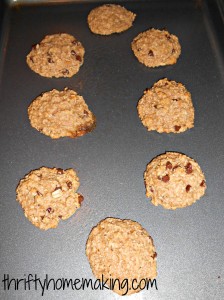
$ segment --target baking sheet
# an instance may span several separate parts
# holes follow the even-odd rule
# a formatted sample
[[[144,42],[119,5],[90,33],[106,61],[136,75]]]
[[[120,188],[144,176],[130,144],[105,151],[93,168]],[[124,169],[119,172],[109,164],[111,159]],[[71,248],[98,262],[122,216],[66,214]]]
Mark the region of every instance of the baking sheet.
[[[44,279],[46,274],[51,278],[94,278],[85,254],[85,244],[92,227],[106,217],[128,218],[139,222],[153,238],[158,255],[157,290],[153,288],[128,297],[128,299],[224,299],[224,218],[223,187],[224,145],[223,140],[224,116],[224,89],[223,38],[224,28],[216,1],[205,1],[199,6],[193,1],[137,1],[121,2],[124,6],[137,14],[133,27],[124,33],[105,37],[94,35],[89,31],[86,21],[89,11],[100,3],[78,2],[68,4],[29,6],[25,5],[9,6],[4,11],[4,18],[1,30],[0,101],[0,137],[1,159],[0,204],[0,268],[1,272],[0,299],[80,299],[91,300],[120,299],[113,291],[94,291],[89,288],[82,290],[53,290],[52,286],[41,297],[41,289],[14,289],[13,282],[9,291],[4,290],[4,274],[9,274],[10,278],[22,279],[30,273]],[[57,229],[44,232],[34,227],[25,217],[20,206],[15,200],[15,189],[20,179],[31,170],[42,166],[68,168],[74,168],[78,173],[81,183],[79,190],[85,197],[82,207],[68,220],[60,223]],[[179,151],[195,159],[205,173],[208,188],[205,196],[190,207],[170,211],[152,205],[146,197],[143,179],[143,173],[147,164],[151,159],[166,151]],[[72,88],[82,95],[97,118],[97,127],[93,132],[81,138],[52,140],[31,128],[27,115],[27,108],[31,101],[42,92],[55,88],[59,89]],[[145,89],[152,86],[156,81],[164,77],[184,83],[191,93],[195,109],[195,127],[182,134],[160,134],[146,131],[138,118],[136,106]],[[25,58],[32,45],[38,42],[47,34],[52,34],[64,31],[73,35],[81,41],[86,50],[84,65],[76,75],[67,79],[48,79],[32,72],[26,64]],[[182,47],[182,53],[176,65],[151,69],[139,63],[131,51],[130,44],[135,35],[151,27],[167,29],[178,36]]]

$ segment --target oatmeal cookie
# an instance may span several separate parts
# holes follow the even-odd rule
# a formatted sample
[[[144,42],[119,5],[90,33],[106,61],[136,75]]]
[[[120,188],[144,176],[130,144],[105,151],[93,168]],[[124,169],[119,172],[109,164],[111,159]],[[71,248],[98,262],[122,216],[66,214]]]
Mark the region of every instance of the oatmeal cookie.
[[[131,46],[134,54],[140,62],[148,67],[155,67],[176,64],[177,60],[181,53],[181,47],[178,38],[174,35],[165,30],[151,29],[139,34],[132,42]]]
[[[64,33],[59,34],[47,35],[41,42],[33,46],[31,51],[27,56],[26,60],[29,67],[35,72],[42,76],[47,77],[71,77],[79,71],[80,67],[84,61],[84,55],[85,51],[80,41],[71,35]]]
[[[65,88],[62,92],[55,89],[51,91],[44,93],[39,96],[32,102],[28,108],[28,115],[30,120],[31,126],[46,135],[51,137],[52,139],[56,139],[62,137],[69,137],[74,138],[85,134],[91,131],[95,128],[96,123],[96,119],[92,112],[89,109],[82,96],[78,95],[75,91]]]
[[[167,209],[173,209],[186,207],[191,205],[204,195],[206,188],[205,176],[197,162],[191,158],[183,154],[174,152],[167,152],[167,153],[160,155],[152,160],[148,165],[144,174],[144,178],[146,189],[146,196],[150,198],[152,203],[156,206],[161,205]]]
[[[96,34],[105,35],[109,35],[115,33],[119,33],[124,31],[128,29],[132,26],[132,24],[135,19],[136,15],[122,6],[113,4],[107,4],[103,5],[93,9],[89,14],[87,19],[89,27],[92,32]]]
[[[86,254],[95,277],[102,280],[102,274],[105,282],[106,279],[119,279],[120,283],[125,279],[128,279],[129,287],[127,294],[132,294],[137,292],[141,289],[132,290],[131,281],[136,278],[136,287],[142,278],[153,279],[157,276],[156,258],[157,254],[152,239],[145,229],[137,222],[130,220],[124,220],[113,218],[108,218],[98,223],[97,226],[93,228],[88,238],[86,245]],[[115,284],[114,291],[115,292],[121,295],[125,294],[125,289],[119,288],[119,284]]]
[[[143,97],[139,101],[137,108],[139,116],[143,124],[148,130],[148,131],[155,130],[160,133],[164,132],[167,133],[180,133],[186,131],[194,126],[194,109],[190,92],[187,90],[183,84],[174,81],[170,81],[166,78],[155,83],[151,89],[147,89],[144,93]]]
[[[25,215],[32,224],[41,229],[44,230],[57,227],[60,220],[65,220],[72,216],[80,206],[84,196],[76,192],[79,186],[79,179],[75,171],[71,169],[64,170],[59,168],[52,168],[42,167],[39,169],[32,171],[21,180],[16,190],[17,196],[17,200],[23,208]]]

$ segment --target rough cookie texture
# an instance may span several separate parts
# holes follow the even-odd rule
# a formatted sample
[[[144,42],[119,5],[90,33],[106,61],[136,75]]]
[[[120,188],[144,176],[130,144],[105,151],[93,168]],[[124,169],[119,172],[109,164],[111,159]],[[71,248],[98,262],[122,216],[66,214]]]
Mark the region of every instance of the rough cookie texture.
[[[30,120],[31,126],[35,128],[39,131],[48,136],[54,139],[62,137],[69,137],[74,138],[85,134],[91,131],[95,128],[96,123],[96,119],[92,112],[89,109],[82,96],[78,95],[75,91],[65,88],[62,92],[55,89],[51,91],[44,93],[35,99],[30,105],[28,109],[28,115]]]
[[[155,67],[175,64],[177,60],[181,53],[181,47],[179,43],[178,38],[174,35],[165,30],[151,29],[139,34],[132,42],[131,46],[134,53],[138,60],[145,65],[149,67]]]
[[[29,67],[35,72],[45,77],[70,77],[77,73],[84,61],[84,56],[85,50],[81,43],[76,38],[71,35],[64,33],[60,33],[62,34],[47,35],[40,43],[33,46],[31,52],[27,56],[26,60]]]
[[[64,170],[59,168],[52,168],[42,167],[42,168],[32,171],[21,180],[16,190],[17,196],[17,200],[23,208],[25,215],[32,224],[41,229],[44,230],[57,227],[60,220],[65,220],[72,216],[79,207],[84,197],[76,192],[79,186],[79,179],[75,171],[71,169]]]
[[[136,16],[135,14],[123,7],[119,5],[111,4],[105,4],[94,9],[90,12],[87,19],[90,30],[95,34],[108,35],[115,33],[119,33],[124,31],[130,28]]]
[[[167,153],[160,155],[152,160],[147,166],[144,176],[147,197],[151,198],[151,202],[156,206],[161,205],[167,209],[183,208],[192,204],[197,200],[204,195],[206,188],[205,177],[198,163],[184,154],[173,152],[167,152]]]
[[[194,109],[191,97],[191,94],[187,90],[183,84],[174,81],[170,81],[166,78],[155,83],[151,89],[147,89],[144,93],[143,97],[139,101],[137,108],[139,116],[143,124],[148,130],[148,131],[155,130],[160,133],[164,132],[169,133],[181,133],[194,126]]]
[[[135,286],[144,278],[153,279],[157,276],[156,259],[157,255],[155,249],[152,239],[144,228],[137,222],[130,220],[124,220],[112,218],[108,218],[101,221],[97,226],[93,228],[88,238],[86,245],[86,254],[93,272],[97,279],[102,279],[102,273],[105,280],[108,278],[119,279],[121,284],[123,279],[128,279],[130,288],[131,288],[131,280],[136,279],[137,281]],[[113,291],[121,295],[125,293],[124,289],[119,289],[119,284],[116,284]],[[140,291],[131,289],[126,294],[132,294]]]

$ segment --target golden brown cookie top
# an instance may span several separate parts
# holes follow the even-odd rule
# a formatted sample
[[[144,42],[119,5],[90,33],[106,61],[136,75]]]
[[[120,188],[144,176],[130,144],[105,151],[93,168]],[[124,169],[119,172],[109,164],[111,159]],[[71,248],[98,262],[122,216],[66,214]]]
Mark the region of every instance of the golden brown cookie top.
[[[61,33],[59,34],[47,35],[41,42],[32,47],[32,49],[28,55],[26,60],[29,67],[35,72],[42,76],[47,77],[70,77],[77,73],[84,61],[84,56],[85,50],[81,43],[74,37],[66,33]]]
[[[189,157],[183,154],[175,152],[168,152],[158,156],[151,161],[147,166],[144,176],[147,197],[151,198],[151,202],[155,205],[162,205],[164,208],[169,209],[183,208],[192,204],[197,200],[204,195],[206,188],[205,177],[200,167],[196,161]]]
[[[165,30],[151,29],[139,34],[132,42],[131,46],[134,53],[138,60],[142,63],[149,67],[155,67],[175,64],[181,52],[181,47],[178,38],[174,35]]]
[[[155,130],[162,134],[162,132],[169,133],[181,133],[194,126],[194,109],[190,93],[183,84],[168,80],[169,79],[165,78],[155,83],[151,89],[147,89],[144,93],[143,97],[139,101],[137,108],[139,116],[143,124],[148,130],[148,131]]]
[[[104,5],[103,5],[93,9],[89,14],[87,19],[90,30],[95,34],[108,35],[115,33],[119,33],[124,31],[130,28],[136,16],[135,14],[123,7],[119,5],[111,4],[106,4]]]
[[[83,199],[82,195],[76,193],[79,186],[79,179],[75,171],[71,169],[64,170],[59,168],[53,168],[41,167],[40,169],[34,170],[25,176],[19,183],[16,190],[17,196],[17,200],[23,208],[25,215],[33,225],[43,230],[46,230],[50,228],[56,228],[60,220],[64,220],[70,217],[80,206]]]
[[[82,96],[78,95],[75,91],[65,88],[62,92],[55,89],[51,91],[44,93],[36,98],[30,105],[28,109],[28,115],[30,120],[31,126],[35,128],[39,131],[48,136],[54,139],[62,137],[69,137],[73,138],[76,137],[81,136],[91,131],[95,128],[96,119],[92,112],[89,109]]]
[[[93,228],[88,238],[86,245],[86,254],[90,263],[93,272],[96,277],[97,278],[101,279],[103,273],[105,279],[108,278],[119,279],[121,281],[125,278],[129,280],[129,287],[131,287],[131,280],[136,279],[138,284],[142,278],[148,278],[152,279],[156,277],[157,273],[156,268],[156,254],[154,245],[152,239],[145,229],[137,222],[130,220],[124,220],[113,218],[108,218],[98,223],[96,227]],[[117,285],[113,291],[121,295],[125,293],[124,289],[119,290]],[[129,289],[128,294],[137,293],[139,289],[135,290]]]

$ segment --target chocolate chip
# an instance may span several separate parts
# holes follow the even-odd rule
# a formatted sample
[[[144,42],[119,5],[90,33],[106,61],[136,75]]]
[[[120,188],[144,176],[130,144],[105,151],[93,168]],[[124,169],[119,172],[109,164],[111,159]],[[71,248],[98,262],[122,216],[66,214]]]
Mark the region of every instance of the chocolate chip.
[[[44,218],[44,216],[41,216],[41,220],[45,219]]]
[[[59,175],[64,174],[64,170],[60,168],[57,168],[57,174],[61,174]]]
[[[174,127],[175,131],[179,131],[181,127],[182,126],[175,125]]]
[[[48,63],[53,63],[55,62],[51,59],[53,58],[49,58],[47,59]]]
[[[96,124],[95,122],[92,124],[86,124],[86,126],[82,125],[78,127],[76,133],[75,132],[74,137],[81,136],[85,134],[86,133],[90,132],[95,128]]]
[[[64,75],[68,75],[69,74],[69,70],[68,69],[64,69],[63,71],[62,69],[62,74]]]
[[[54,191],[61,190],[62,190],[61,186],[59,187],[55,187]]]
[[[189,161],[185,167],[186,171],[187,174],[191,174],[193,170],[192,167],[191,163]]]
[[[171,38],[171,36],[167,34],[166,35],[167,40],[170,40]]]
[[[61,219],[62,217],[62,215],[57,216]]]
[[[166,163],[166,169],[172,169],[172,163],[168,161]]]
[[[201,187],[205,187],[205,180],[202,180],[202,182],[200,184]]]
[[[90,129],[91,131],[91,128],[87,126],[82,125],[84,126],[79,126],[78,129],[79,134],[83,133],[82,134],[89,132]]]
[[[36,193],[37,191],[37,195],[42,196],[43,196],[37,189]]]
[[[149,50],[148,55],[153,57],[154,55],[153,51],[151,50]]]
[[[187,185],[186,188],[186,192],[189,192],[191,188],[191,185]]]
[[[84,198],[80,193],[78,196],[78,201],[80,205],[83,201],[84,199]]]
[[[154,259],[157,257],[157,253],[155,252],[152,256],[153,260]]]
[[[52,209],[51,207],[47,208],[46,212],[47,211],[49,213],[51,213]]]
[[[173,47],[172,52],[173,53],[177,52],[176,51]]]
[[[73,50],[71,50],[71,54],[75,56],[76,56],[76,52]]]
[[[73,188],[72,187],[72,182],[71,181],[67,181],[66,183],[69,189]]]
[[[179,100],[175,98],[171,99],[176,102]]]
[[[84,113],[85,118],[86,117],[89,115],[88,111],[84,110],[83,115]]]
[[[34,63],[34,61],[33,56],[30,56],[30,60]]]
[[[141,51],[142,49],[141,48],[137,48],[137,51]]]
[[[81,56],[77,55],[76,56],[76,60],[79,60],[77,61],[82,62]]]
[[[72,43],[72,44],[77,45],[78,43],[78,41],[77,40],[73,40]]]
[[[157,109],[159,107],[156,105],[154,105],[154,108]]]
[[[150,190],[153,194],[154,191],[152,187],[150,187]]]
[[[162,181],[166,183],[167,182],[171,179],[170,178],[168,174],[166,175],[164,175],[161,179]]]

